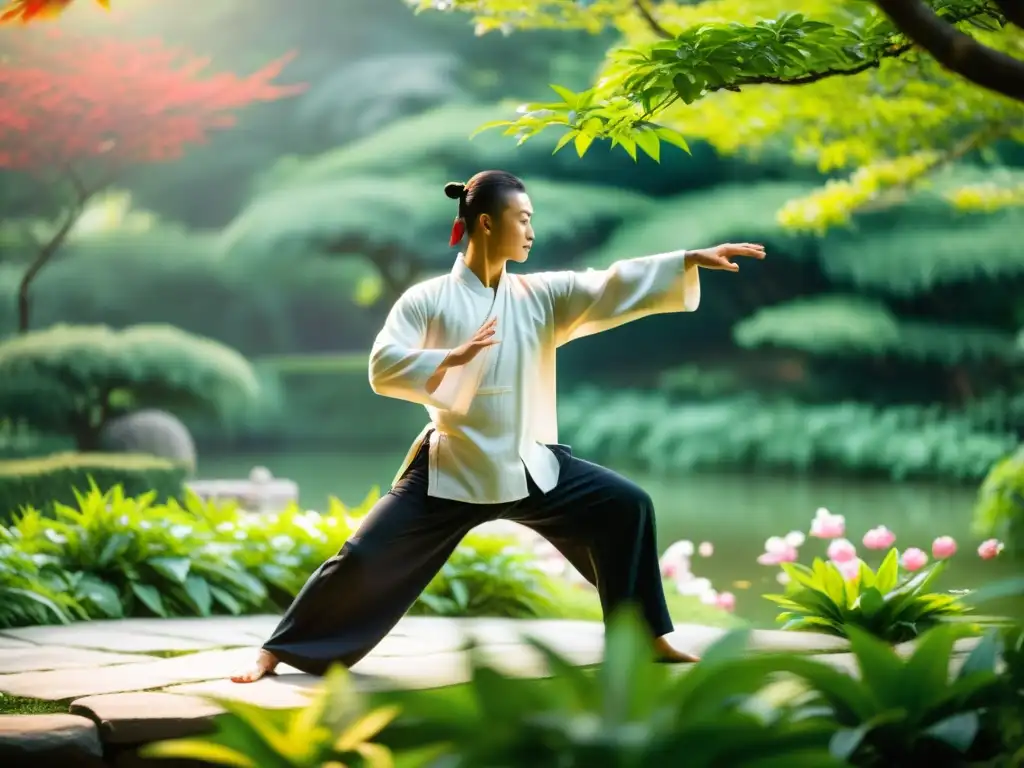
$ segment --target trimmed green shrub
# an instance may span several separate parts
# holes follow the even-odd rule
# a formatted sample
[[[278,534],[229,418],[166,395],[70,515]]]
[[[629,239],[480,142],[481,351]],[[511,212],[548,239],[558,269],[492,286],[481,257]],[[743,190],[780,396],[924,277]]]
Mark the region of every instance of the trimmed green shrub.
[[[660,475],[710,468],[885,477],[895,480],[924,479],[965,482],[978,482],[997,459],[1013,449],[1019,441],[1011,432],[979,428],[970,416],[934,407],[910,405],[882,407],[854,402],[815,405],[744,395],[699,402],[682,402],[658,392],[635,390],[605,391],[585,387],[561,399],[559,406],[560,438],[594,461],[637,466]]]
[[[163,459],[141,454],[91,454],[67,452],[38,458],[0,461],[0,520],[9,520],[14,513],[23,508],[31,507],[47,513],[52,511],[55,503],[74,505],[76,501],[75,488],[89,488],[91,480],[102,492],[120,486],[129,497],[153,491],[160,500],[182,498],[187,468]]]

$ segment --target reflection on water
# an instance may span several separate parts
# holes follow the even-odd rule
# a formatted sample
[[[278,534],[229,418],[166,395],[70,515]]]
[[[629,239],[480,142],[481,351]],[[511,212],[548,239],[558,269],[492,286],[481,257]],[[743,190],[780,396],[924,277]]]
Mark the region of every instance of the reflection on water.
[[[952,535],[962,547],[944,580],[944,588],[974,587],[985,581],[1017,573],[1020,567],[1005,558],[985,563],[975,553],[977,542],[970,535],[970,521],[975,492],[971,487],[950,487],[841,480],[759,477],[734,474],[702,474],[654,478],[625,468],[619,470],[648,490],[656,505],[661,549],[680,538],[713,542],[716,552],[708,559],[694,558],[693,571],[710,579],[718,590],[732,590],[737,596],[737,613],[759,624],[770,625],[775,614],[774,607],[759,595],[780,589],[775,579],[777,569],[757,565],[756,558],[763,550],[765,538],[795,530],[807,531],[816,509],[822,506],[846,517],[848,537],[856,544],[868,529],[884,524],[896,533],[898,547],[917,546],[929,552],[931,540],[940,535]],[[199,474],[204,479],[245,477],[254,465],[266,466],[276,476],[298,482],[303,506],[322,509],[331,494],[352,505],[362,501],[373,484],[386,489],[405,455],[404,450],[386,454],[314,453],[214,456],[202,458]],[[825,550],[824,543],[812,539],[802,548],[802,563]],[[1024,616],[1024,605],[1019,601],[992,607]],[[868,564],[877,565],[878,557],[867,557]]]

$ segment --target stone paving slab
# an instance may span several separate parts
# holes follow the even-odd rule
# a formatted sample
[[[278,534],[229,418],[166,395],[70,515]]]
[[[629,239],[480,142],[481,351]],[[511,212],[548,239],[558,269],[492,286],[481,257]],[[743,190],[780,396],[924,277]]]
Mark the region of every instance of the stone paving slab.
[[[236,684],[227,679],[221,679],[178,685],[163,689],[169,694],[178,695],[182,698],[213,696],[242,702],[270,709],[290,709],[304,706],[315,688],[323,682],[321,678],[300,673],[271,676],[252,684]],[[359,679],[355,674],[357,687],[366,687],[359,685]]]
[[[197,697],[155,692],[121,693],[85,697],[71,702],[70,713],[86,717],[97,724],[102,742],[110,744],[137,744],[171,738],[194,736],[208,731],[212,717],[224,711],[221,707]]]
[[[72,669],[56,671],[28,672],[0,676],[0,691],[13,695],[50,700],[57,700],[109,693],[130,692],[166,687],[174,684],[218,678],[230,675],[234,670],[248,665],[252,660],[256,649],[243,648],[219,651],[206,651],[178,657],[132,664],[121,664],[107,667]]]
[[[822,654],[842,652],[849,650],[849,643],[845,639],[816,633],[758,629],[752,631],[750,639],[750,650],[757,652],[795,652],[809,654]],[[729,630],[701,625],[679,624],[667,639],[680,650],[701,654],[715,642],[725,636]]]
[[[53,645],[118,652],[135,652],[140,653],[170,651],[196,651],[209,649],[218,645],[208,641],[153,635],[134,631],[118,622],[102,622],[105,626],[92,627],[93,622],[83,622],[69,625],[39,626],[6,630],[8,636],[42,645]]]
[[[54,646],[40,646],[26,645],[25,647],[12,649],[0,648],[0,675],[23,672],[105,666],[129,663],[136,663],[147,660],[157,660],[157,657],[149,657],[136,654],[121,654],[77,648]]]
[[[204,618],[200,617],[176,618],[172,619],[142,618],[89,622],[90,628],[121,633],[129,632],[162,638],[171,637],[204,642],[216,647],[245,646],[261,643],[278,623],[280,617],[267,615],[239,617],[221,616]]]
[[[45,715],[13,715],[0,717],[0,764],[14,768],[25,766],[59,766],[63,768],[104,768],[103,751],[97,728],[88,718],[67,714],[49,714]]]
[[[26,640],[11,638],[0,633],[0,650],[22,648],[29,648],[37,645]]]

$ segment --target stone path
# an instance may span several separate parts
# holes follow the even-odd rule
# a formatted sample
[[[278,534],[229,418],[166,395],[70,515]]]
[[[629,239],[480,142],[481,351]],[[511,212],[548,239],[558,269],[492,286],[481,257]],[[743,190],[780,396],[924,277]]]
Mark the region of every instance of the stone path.
[[[0,694],[65,703],[69,714],[0,716],[0,765],[13,768],[20,765],[107,766],[159,765],[170,768],[168,761],[143,762],[133,754],[139,745],[156,740],[203,733],[220,709],[200,697],[213,694],[271,708],[300,707],[319,680],[282,665],[279,675],[248,685],[232,684],[225,676],[251,662],[259,644],[277,622],[276,615],[233,618],[99,621],[63,626],[24,628],[0,632]],[[600,662],[603,649],[603,627],[597,622],[405,617],[373,653],[351,669],[356,685],[363,690],[430,688],[468,681],[468,658],[461,649],[467,638],[477,641],[482,652],[498,669],[519,676],[539,677],[547,674],[539,655],[520,640],[524,633],[540,639],[582,666]],[[857,669],[844,641],[826,636],[758,629],[752,639],[754,650],[785,650],[821,654],[822,659],[854,674]],[[699,653],[721,636],[725,630],[695,625],[679,625],[672,640],[678,647]]]

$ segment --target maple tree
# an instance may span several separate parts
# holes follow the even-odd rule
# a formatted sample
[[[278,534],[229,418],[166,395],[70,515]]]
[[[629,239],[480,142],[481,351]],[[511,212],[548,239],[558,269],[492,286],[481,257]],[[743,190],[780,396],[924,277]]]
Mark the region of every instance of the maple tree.
[[[212,132],[234,126],[237,111],[253,103],[272,101],[300,92],[305,86],[274,83],[292,56],[285,55],[246,77],[226,72],[203,75],[209,59],[168,47],[157,39],[131,40],[74,35],[53,28],[40,31],[20,29],[0,37],[0,169],[29,173],[46,183],[56,196],[61,213],[45,237],[33,245],[34,255],[23,274],[18,291],[18,328],[23,334],[30,326],[29,290],[34,279],[59,250],[92,197],[105,188],[129,165],[167,162],[181,157],[189,146],[206,142]]]

